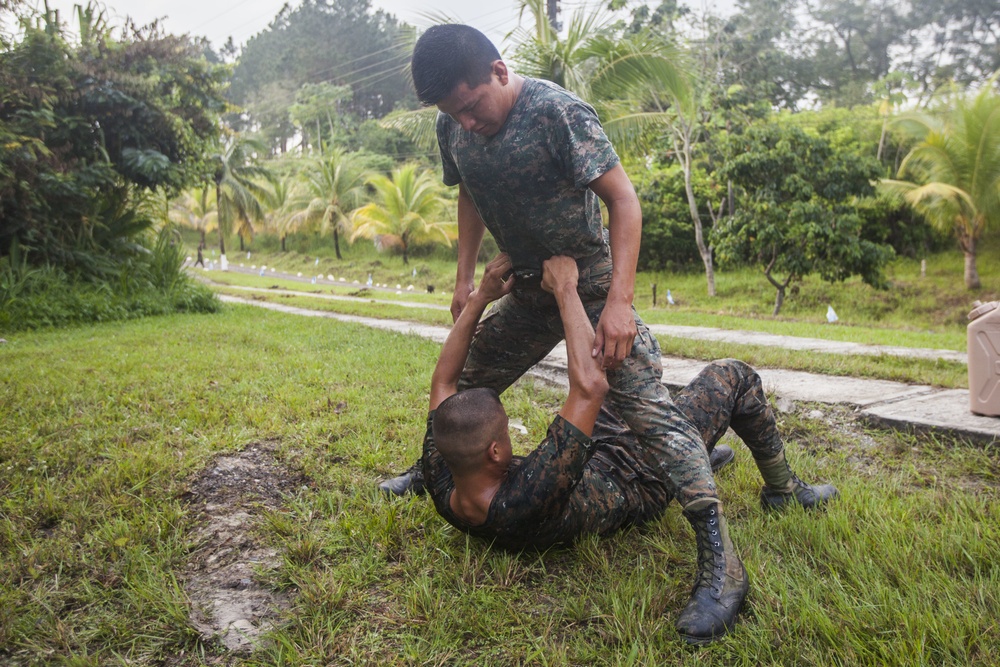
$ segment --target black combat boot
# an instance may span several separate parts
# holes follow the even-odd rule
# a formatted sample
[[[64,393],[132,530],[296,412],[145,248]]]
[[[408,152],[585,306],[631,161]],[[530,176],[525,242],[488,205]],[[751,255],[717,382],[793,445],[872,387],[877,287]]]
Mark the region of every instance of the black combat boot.
[[[690,504],[684,511],[684,515],[691,524],[695,532],[698,555],[698,561],[696,578],[689,601],[677,620],[676,626],[683,639],[691,644],[703,645],[719,639],[733,627],[744,602],[749,586],[747,574],[730,541],[725,518],[721,512],[721,503],[712,498]]]
[[[416,463],[407,470],[399,475],[395,477],[382,481],[378,486],[380,490],[388,495],[402,496],[408,493],[412,493],[418,495],[424,495],[426,491],[424,484],[422,462],[419,458]]]
[[[729,447],[725,445],[719,445],[714,448],[710,454],[710,463],[713,474],[718,472],[721,469],[733,461],[735,457],[735,452]]]
[[[774,489],[767,485],[763,486],[760,496],[762,507],[767,510],[779,509],[790,503],[796,503],[806,508],[814,508],[822,505],[839,494],[838,490],[831,484],[815,485],[810,485],[800,480],[794,473],[786,489]]]
[[[765,482],[760,494],[761,504],[765,510],[779,509],[790,503],[797,503],[808,509],[820,506],[838,495],[837,488],[828,484],[811,486],[802,481],[791,471],[783,452],[775,456],[755,460]]]

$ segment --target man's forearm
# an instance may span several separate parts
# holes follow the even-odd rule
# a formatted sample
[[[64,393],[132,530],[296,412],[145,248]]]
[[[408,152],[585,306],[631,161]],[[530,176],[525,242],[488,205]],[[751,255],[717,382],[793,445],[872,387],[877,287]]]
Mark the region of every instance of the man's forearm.
[[[609,218],[609,231],[614,269],[608,299],[608,304],[631,306],[633,300],[636,269],[641,238],[642,219],[640,205],[633,187],[620,163],[609,170],[588,185],[607,207]]]
[[[641,241],[641,212],[637,201],[627,198],[610,203],[609,208],[609,232],[613,265],[612,279],[608,297],[609,302],[616,301],[631,305],[634,298],[634,290],[639,249]]]
[[[587,391],[596,382],[604,381],[604,374],[599,364],[593,358],[591,354],[595,333],[592,325],[574,285],[570,287],[564,287],[556,291],[555,295],[564,329],[567,352],[569,382],[571,390],[575,388]]]
[[[458,228],[459,232],[458,245],[458,256],[456,278],[456,285],[471,285],[474,281],[477,258],[485,231],[485,226],[471,198],[464,189],[464,185],[460,187],[458,202]]]
[[[463,369],[478,323],[489,302],[474,292],[450,331],[444,344],[432,377],[432,392],[437,385],[453,385],[457,383]]]

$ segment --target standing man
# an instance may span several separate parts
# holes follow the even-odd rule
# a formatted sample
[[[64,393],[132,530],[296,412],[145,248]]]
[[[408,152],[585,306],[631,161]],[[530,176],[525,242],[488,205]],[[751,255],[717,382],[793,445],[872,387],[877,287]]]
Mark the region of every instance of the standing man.
[[[553,83],[519,76],[507,68],[494,45],[479,31],[464,25],[439,25],[426,30],[415,46],[410,68],[419,100],[438,106],[437,134],[446,185],[458,185],[458,266],[451,314],[458,320],[472,291],[476,260],[484,232],[488,228],[511,263],[513,289],[495,304],[472,341],[457,389],[484,387],[501,393],[547,354],[565,336],[555,297],[541,288],[542,262],[556,254],[574,258],[579,271],[577,291],[595,332],[591,355],[607,373],[609,407],[624,420],[654,469],[658,469],[698,536],[710,535],[724,519],[705,445],[697,428],[675,407],[661,381],[660,349],[656,341],[632,307],[636,266],[641,233],[641,213],[636,195],[592,107]],[[700,559],[696,582],[710,581],[724,570],[725,589],[696,587],[677,625],[683,634],[695,641],[716,638],[732,625],[738,610],[730,594],[745,587],[746,571],[728,539],[714,561]],[[379,486],[387,492],[399,494],[423,489],[423,466],[419,465]],[[785,490],[796,481],[781,455],[780,465],[758,463],[768,487]],[[608,235],[603,231],[599,200],[608,208]]]

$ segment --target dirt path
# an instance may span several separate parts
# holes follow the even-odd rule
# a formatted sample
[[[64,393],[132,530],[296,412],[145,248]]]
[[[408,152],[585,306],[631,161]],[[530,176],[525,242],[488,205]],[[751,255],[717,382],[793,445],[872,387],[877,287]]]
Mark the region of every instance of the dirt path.
[[[216,456],[192,482],[185,498],[198,517],[198,525],[192,535],[192,542],[196,545],[180,577],[191,602],[191,623],[207,642],[218,640],[229,651],[250,652],[257,646],[259,636],[271,628],[282,612],[290,607],[290,596],[276,591],[262,580],[262,574],[277,567],[280,563],[278,551],[256,539],[254,528],[266,513],[280,508],[286,496],[309,484],[305,477],[282,464],[275,456],[276,442],[264,441],[249,444],[236,454]]]

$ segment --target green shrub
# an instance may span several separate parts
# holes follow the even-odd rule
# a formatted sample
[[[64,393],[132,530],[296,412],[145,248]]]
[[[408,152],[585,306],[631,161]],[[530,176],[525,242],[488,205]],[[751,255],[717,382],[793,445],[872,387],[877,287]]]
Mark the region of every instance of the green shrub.
[[[171,228],[165,228],[156,236],[137,246],[134,254],[118,264],[113,273],[101,279],[69,273],[52,265],[31,269],[15,254],[0,260],[0,331],[29,330],[97,322],[129,319],[180,312],[216,313],[220,307],[219,301],[207,287],[196,282],[183,271],[184,251],[176,232]]]
[[[696,244],[692,220],[685,192],[683,175],[680,169],[676,166],[668,168],[638,169],[631,174],[640,202],[643,216],[642,240],[639,253],[638,265],[641,270],[663,270],[680,271],[695,270],[702,265]],[[700,201],[706,201],[705,192],[707,188],[700,170],[696,176],[695,188]],[[703,211],[703,223],[708,224],[710,217],[707,211]]]

